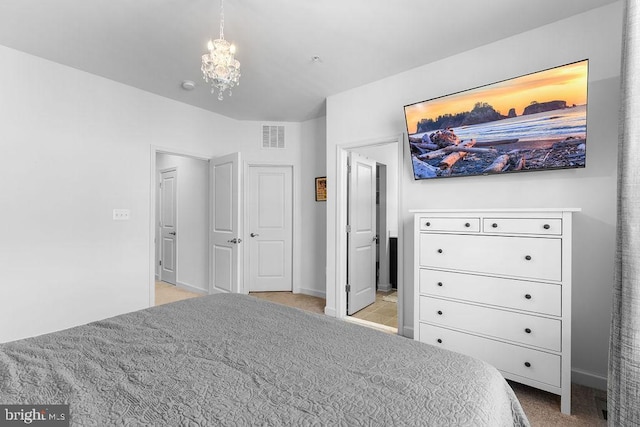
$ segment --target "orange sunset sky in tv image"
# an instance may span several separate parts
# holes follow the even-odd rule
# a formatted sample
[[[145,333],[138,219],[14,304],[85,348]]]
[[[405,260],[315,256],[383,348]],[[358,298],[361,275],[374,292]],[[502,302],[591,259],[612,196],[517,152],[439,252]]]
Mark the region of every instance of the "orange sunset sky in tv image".
[[[454,114],[471,111],[476,103],[480,102],[489,104],[502,115],[506,116],[511,108],[515,108],[517,116],[522,115],[524,108],[535,101],[540,103],[557,100],[566,101],[567,106],[587,104],[588,61],[587,60],[515,78],[455,94],[419,103],[405,107],[408,131],[411,134],[416,132],[418,122],[422,119],[434,119],[445,114]]]

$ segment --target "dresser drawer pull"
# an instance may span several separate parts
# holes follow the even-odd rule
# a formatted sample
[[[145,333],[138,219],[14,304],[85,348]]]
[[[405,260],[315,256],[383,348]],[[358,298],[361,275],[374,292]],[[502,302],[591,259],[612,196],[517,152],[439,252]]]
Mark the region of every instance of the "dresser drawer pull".
[[[466,228],[470,227],[470,223],[466,222],[468,223],[465,223],[465,227],[468,227]]]
[[[528,261],[532,259],[533,258],[529,255],[526,255],[525,258],[525,260],[529,260]]]
[[[438,315],[442,315],[444,313],[440,310],[438,311],[437,312]]]
[[[530,294],[525,294],[525,298],[530,300],[532,297]]]
[[[442,339],[438,338],[440,339],[437,339],[437,341],[440,345],[442,343]]]
[[[550,225],[549,224],[545,224],[544,223],[543,228],[547,230],[550,229]]]
[[[429,227],[431,224],[430,222],[426,222],[425,226]]]
[[[497,223],[493,223],[492,226],[493,228],[497,228],[498,226],[498,224]]]
[[[528,335],[529,334],[532,332],[530,328],[526,328],[525,331]]]
[[[443,283],[442,282],[438,282],[437,285],[437,286],[442,287],[443,285]]]
[[[437,252],[439,253],[443,253],[443,250],[442,249],[438,249]]]
[[[529,362],[525,362],[524,365],[529,368],[530,366],[531,368],[531,363]]]

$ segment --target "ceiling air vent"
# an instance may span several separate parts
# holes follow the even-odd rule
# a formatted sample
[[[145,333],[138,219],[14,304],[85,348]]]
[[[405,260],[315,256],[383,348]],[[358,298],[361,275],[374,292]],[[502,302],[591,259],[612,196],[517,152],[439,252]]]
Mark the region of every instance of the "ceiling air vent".
[[[262,148],[277,148],[281,149],[285,148],[285,142],[284,138],[285,128],[283,125],[263,125],[262,130]]]

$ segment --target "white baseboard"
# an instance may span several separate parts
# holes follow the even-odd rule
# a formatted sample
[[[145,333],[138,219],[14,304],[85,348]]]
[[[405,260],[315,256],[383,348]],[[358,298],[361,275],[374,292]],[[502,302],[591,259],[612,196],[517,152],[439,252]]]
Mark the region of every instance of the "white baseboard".
[[[313,289],[303,288],[298,288],[298,293],[326,299],[326,292]]]
[[[337,317],[336,314],[336,310],[327,306],[326,305],[324,311],[325,315],[332,317]]]
[[[361,319],[349,316],[346,316],[344,319],[345,321],[361,325],[387,333],[392,334],[397,334],[397,329],[392,327]]]
[[[414,337],[414,331],[413,327],[405,326],[404,325],[403,332],[401,335],[407,338],[413,339]]]
[[[176,286],[187,291],[204,294],[209,294],[208,290],[193,286],[182,282],[176,281]]]
[[[387,292],[391,291],[392,287],[391,283],[387,283],[385,284],[379,283],[377,286],[377,290],[383,292]]]
[[[572,369],[572,382],[577,384],[586,386],[600,390],[607,390],[607,378],[593,373],[584,371],[577,369]]]

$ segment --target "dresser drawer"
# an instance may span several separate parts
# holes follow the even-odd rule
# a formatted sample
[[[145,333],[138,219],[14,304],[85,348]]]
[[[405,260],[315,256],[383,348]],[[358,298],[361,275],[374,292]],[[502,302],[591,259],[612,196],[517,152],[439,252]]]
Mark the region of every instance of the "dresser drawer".
[[[558,218],[483,218],[483,230],[485,233],[498,234],[526,234],[549,235],[562,235],[562,220]]]
[[[555,351],[561,351],[561,321],[533,315],[508,311],[435,298],[420,296],[419,307],[419,321],[462,330]]]
[[[419,276],[419,293],[438,297],[442,297],[474,302],[550,315],[561,316],[561,285],[525,281],[521,280],[492,277],[425,269],[420,269]]]
[[[552,354],[477,336],[463,333],[427,324],[421,323],[419,327],[419,341],[472,356],[487,362],[506,374],[513,374],[556,387],[560,387],[561,359],[559,355]]]
[[[562,280],[561,267],[562,260],[561,253],[561,238],[518,237],[424,233],[419,234],[419,261],[421,267],[439,268],[526,278],[558,281]]]
[[[480,218],[476,217],[449,217],[445,218],[437,217],[424,217],[420,219],[420,227],[421,231],[460,232],[480,232]]]

